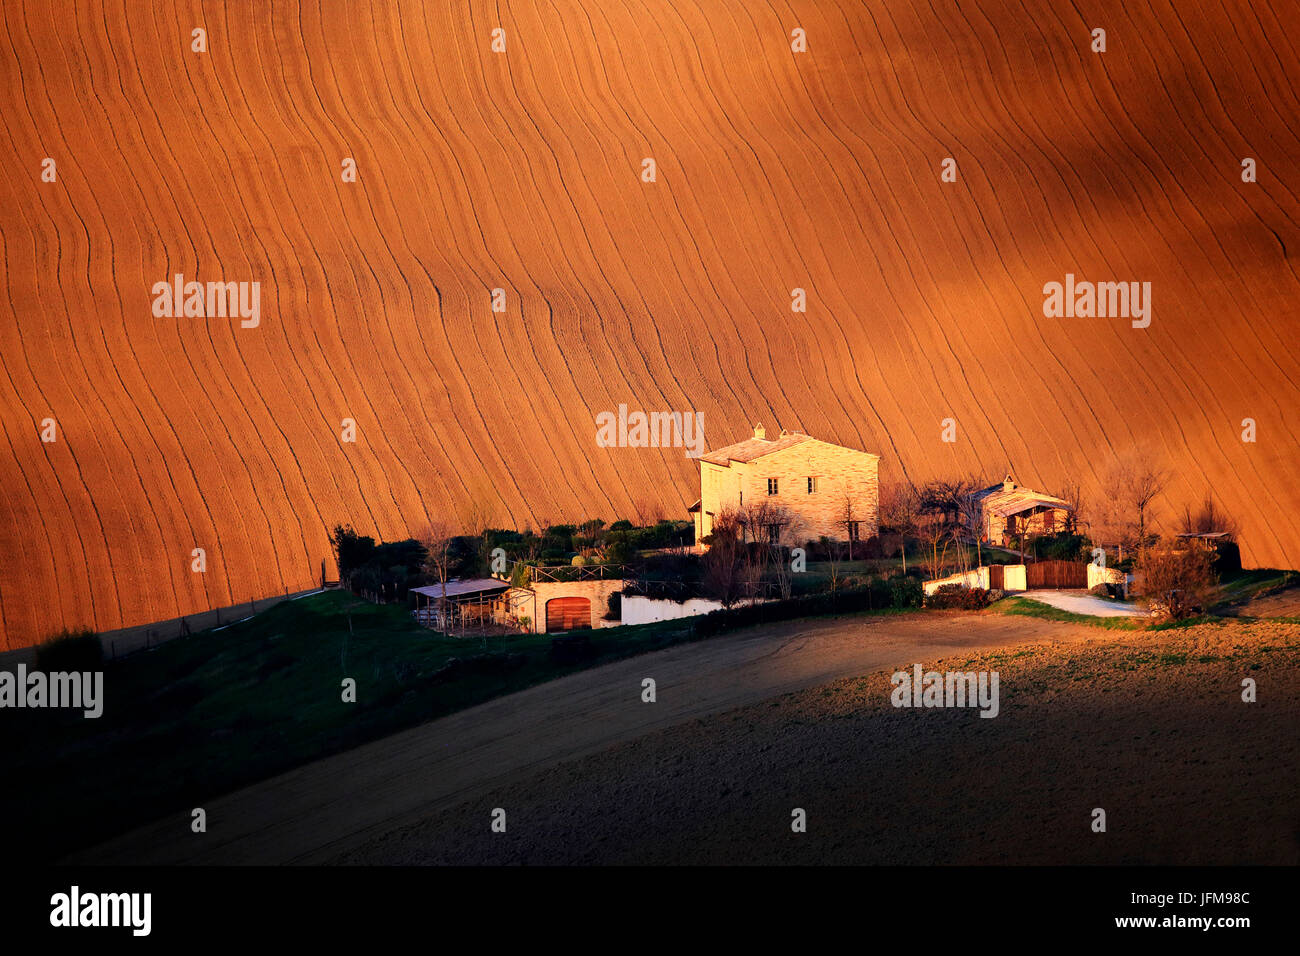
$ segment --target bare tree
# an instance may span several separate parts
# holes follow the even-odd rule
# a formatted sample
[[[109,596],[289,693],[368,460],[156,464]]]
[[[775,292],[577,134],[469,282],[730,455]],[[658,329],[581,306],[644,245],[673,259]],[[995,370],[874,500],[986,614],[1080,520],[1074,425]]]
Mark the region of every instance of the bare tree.
[[[1131,539],[1140,552],[1147,547],[1157,516],[1155,502],[1164,493],[1169,481],[1169,473],[1157,464],[1147,451],[1139,451],[1119,459],[1111,469],[1108,483],[1119,510],[1117,516],[1123,538]]]
[[[881,524],[902,536],[902,569],[906,574],[907,566],[906,555],[907,539],[909,535],[915,534],[920,516],[919,496],[914,486],[907,482],[894,482],[881,485],[879,511]]]
[[[1065,531],[1070,534],[1081,533],[1080,529],[1086,527],[1087,523],[1084,516],[1084,498],[1081,484],[1073,478],[1067,478],[1061,485],[1058,497],[1064,501],[1070,506],[1066,513],[1065,526]]]
[[[840,521],[845,527],[845,537],[848,549],[848,560],[853,561],[853,547],[856,536],[856,526],[858,522],[854,500],[850,494],[844,493],[840,508]]]
[[[977,479],[972,478],[966,482],[967,490],[958,503],[958,522],[963,526],[966,537],[974,543],[976,551],[977,567],[982,567],[982,540],[984,533],[984,520],[983,501],[975,495],[980,487]]]
[[[450,571],[452,538],[456,529],[452,522],[443,516],[430,519],[418,539],[427,551],[423,571],[442,585],[439,608],[444,618],[444,624],[450,632],[450,617],[447,606],[446,589]]]
[[[923,544],[927,558],[927,571],[933,579],[939,577],[946,562],[948,545],[951,540],[951,528],[937,515],[927,515],[920,520],[917,527],[917,534]]]
[[[825,536],[821,536],[820,543],[827,555],[829,570],[829,580],[831,593],[837,592],[842,582],[841,571],[841,565],[844,553],[844,546],[842,541]]]
[[[722,603],[725,608],[730,608],[742,595],[745,571],[743,564],[745,545],[742,539],[742,525],[735,510],[727,509],[715,516],[711,533],[706,538],[709,548],[703,558],[703,584],[705,593]]]
[[[738,514],[743,527],[747,528],[755,545],[746,551],[747,583],[756,590],[767,574],[770,563],[783,597],[789,597],[792,590],[791,570],[785,541],[796,542],[804,526],[802,517],[786,504],[763,498],[740,509]]]
[[[489,485],[475,485],[469,489],[466,499],[458,514],[458,529],[476,540],[477,562],[483,570],[491,568],[491,557],[487,532],[493,526],[498,512],[492,503],[492,493]]]
[[[642,497],[633,502],[632,511],[637,527],[645,527],[654,524],[663,519],[663,512],[662,505],[653,499]]]
[[[1190,506],[1184,505],[1181,521],[1181,532],[1187,534],[1208,534],[1225,532],[1231,537],[1236,537],[1238,530],[1236,522],[1218,507],[1211,492],[1207,491],[1205,496],[1198,509],[1194,511]]]
[[[964,528],[961,521],[961,516],[966,500],[973,489],[965,480],[942,480],[936,479],[925,484],[918,492],[920,516],[918,523],[918,534],[926,548],[929,556],[929,571],[934,578],[940,576],[947,561],[948,546],[955,543],[964,552]]]

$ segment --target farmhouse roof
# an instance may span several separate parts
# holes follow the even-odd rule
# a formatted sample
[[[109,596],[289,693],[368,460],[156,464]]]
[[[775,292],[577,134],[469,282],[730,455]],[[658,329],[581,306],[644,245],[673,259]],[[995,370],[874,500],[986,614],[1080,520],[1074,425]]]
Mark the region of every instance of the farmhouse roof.
[[[1006,517],[1036,508],[1041,507],[1072,511],[1074,510],[1069,504],[1061,499],[1046,495],[1032,494],[1002,503],[985,504],[992,515],[999,517]]]
[[[1003,481],[973,493],[975,499],[982,502],[985,509],[990,515],[997,517],[1007,517],[1040,507],[1044,507],[1068,511],[1074,511],[1073,507],[1063,499],[1044,493],[1018,486],[1009,473]]]
[[[804,442],[813,440],[809,435],[795,432],[784,432],[778,437],[771,440],[760,437],[754,437],[709,452],[702,456],[702,460],[728,467],[732,461],[746,463]]]

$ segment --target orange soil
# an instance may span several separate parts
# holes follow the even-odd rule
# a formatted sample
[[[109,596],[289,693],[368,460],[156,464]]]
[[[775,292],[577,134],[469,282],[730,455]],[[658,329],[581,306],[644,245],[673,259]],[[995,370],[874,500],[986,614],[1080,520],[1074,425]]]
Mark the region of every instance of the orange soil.
[[[884,478],[1013,470],[1024,484],[1051,488],[1076,473],[1094,498],[1113,455],[1148,447],[1177,471],[1170,504],[1214,493],[1241,524],[1247,563],[1300,565],[1297,302],[1300,27],[1283,4],[1089,2],[1063,7],[1019,2],[636,3],[458,4],[12,2],[0,8],[3,180],[0,184],[0,457],[0,645],[21,646],[65,625],[113,628],[310,585],[327,550],[326,527],[342,519],[383,537],[406,536],[435,514],[476,509],[501,526],[656,511],[677,517],[696,496],[696,469],[680,450],[596,448],[594,415],[618,407],[702,411],[709,445],[732,442],[758,421],[882,453]],[[1151,281],[1154,321],[1142,331],[1122,319],[1044,319],[1041,286],[1070,272],[1082,279]],[[155,319],[151,286],[179,272],[188,279],[262,282],[262,326],[244,330],[232,319]],[[1089,30],[1107,28],[1109,53],[1091,53]],[[191,548],[207,548],[209,572],[190,573]],[[209,52],[190,53],[190,31],[207,28]],[[1241,183],[1240,160],[1257,158],[1259,182]],[[640,182],[641,158],[657,159],[658,183]],[[793,287],[808,290],[808,314],[790,312]],[[39,421],[57,419],[59,442],[41,443]],[[956,158],[959,181],[940,183],[940,161]],[[793,55],[788,35],[805,28],[810,51]],[[356,157],[359,182],[339,181],[345,156]],[[359,423],[355,446],[338,440],[346,417]],[[1258,421],[1258,443],[1239,440],[1244,417]],[[507,289],[507,312],[491,312],[490,289]],[[940,442],[945,417],[958,420],[959,442]],[[45,156],[57,159],[57,183],[39,181]],[[491,30],[507,30],[507,53],[490,52]]]

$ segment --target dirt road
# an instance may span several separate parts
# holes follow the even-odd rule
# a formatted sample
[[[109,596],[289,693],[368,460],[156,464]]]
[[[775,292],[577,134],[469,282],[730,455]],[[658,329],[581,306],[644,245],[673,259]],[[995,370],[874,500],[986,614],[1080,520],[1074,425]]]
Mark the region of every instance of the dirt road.
[[[679,723],[847,677],[994,648],[1039,642],[1106,643],[1116,638],[1108,631],[1032,618],[931,613],[892,617],[850,617],[770,626],[671,649],[588,670],[499,699],[305,766],[207,803],[207,833],[191,834],[189,812],[162,819],[75,857],[72,862],[115,864],[239,864],[316,863],[335,858],[385,833],[436,814],[514,780]],[[656,703],[642,703],[642,681],[655,680]]]

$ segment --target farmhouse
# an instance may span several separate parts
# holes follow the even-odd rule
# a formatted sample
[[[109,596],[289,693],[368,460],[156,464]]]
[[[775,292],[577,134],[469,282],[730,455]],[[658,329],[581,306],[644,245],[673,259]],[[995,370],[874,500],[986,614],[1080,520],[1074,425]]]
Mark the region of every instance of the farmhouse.
[[[752,438],[700,455],[701,498],[688,509],[694,520],[696,546],[703,546],[703,539],[712,533],[717,518],[725,512],[734,512],[744,521],[757,526],[747,532],[754,537],[791,546],[824,536],[837,540],[865,540],[878,534],[878,455],[825,442],[802,433],[785,431],[769,440],[762,425],[756,425]],[[780,516],[772,523],[765,523],[765,515]]]
[[[1019,486],[1009,473],[1003,481],[976,492],[973,496],[980,505],[981,525],[980,529],[981,537],[992,544],[1009,547],[1024,534],[1052,534],[1066,530],[1069,526],[1073,509],[1069,503],[1060,498]]]

